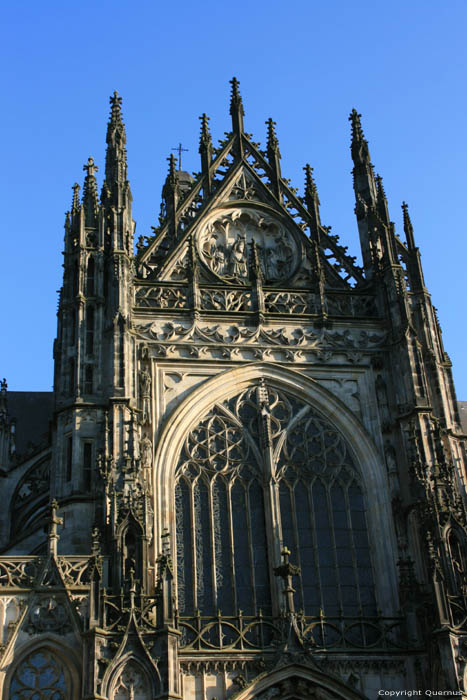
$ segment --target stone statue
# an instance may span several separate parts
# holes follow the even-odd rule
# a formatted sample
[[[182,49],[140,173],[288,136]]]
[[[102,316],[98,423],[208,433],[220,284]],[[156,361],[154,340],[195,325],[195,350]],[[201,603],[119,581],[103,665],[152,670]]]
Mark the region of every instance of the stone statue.
[[[143,367],[139,374],[139,378],[142,415],[142,423],[146,424],[151,422],[151,378],[147,369]]]

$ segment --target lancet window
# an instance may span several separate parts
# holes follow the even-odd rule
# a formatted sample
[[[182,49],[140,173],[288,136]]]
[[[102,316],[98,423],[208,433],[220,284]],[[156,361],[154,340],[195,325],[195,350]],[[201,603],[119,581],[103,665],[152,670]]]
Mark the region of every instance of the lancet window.
[[[286,546],[291,550],[291,560],[302,568],[296,583],[295,605],[309,616],[324,610],[327,616],[375,614],[374,582],[367,531],[363,485],[352,455],[342,435],[328,420],[309,405],[275,388],[259,383],[235,397],[213,406],[186,437],[177,466],[175,492],[178,606],[180,615],[192,615],[196,609],[208,616],[220,609],[224,615],[238,614],[241,609],[245,615],[272,614],[276,609],[272,570],[278,564],[281,547]]]

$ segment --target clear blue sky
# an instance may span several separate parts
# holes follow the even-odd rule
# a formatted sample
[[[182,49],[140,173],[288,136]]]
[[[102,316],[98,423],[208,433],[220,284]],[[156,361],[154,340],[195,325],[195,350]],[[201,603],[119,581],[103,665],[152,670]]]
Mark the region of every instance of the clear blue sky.
[[[91,154],[99,164],[102,183],[109,95],[116,89],[122,94],[128,142],[129,170],[138,235],[148,233],[158,217],[161,187],[167,171],[166,157],[180,140],[188,150],[183,169],[198,171],[199,115],[207,111],[215,140],[230,129],[228,79],[238,76],[246,110],[245,128],[264,144],[266,118],[276,119],[284,173],[302,192],[304,163],[313,165],[321,201],[322,221],[340,235],[352,254],[359,254],[352,186],[348,115],[353,106],[361,112],[375,170],[383,176],[392,219],[401,233],[401,201],[408,201],[417,243],[421,249],[426,281],[439,312],[446,347],[453,361],[458,397],[467,400],[467,366],[465,362],[466,210],[466,107],[467,5],[466,1],[396,0],[387,3],[364,0],[252,0],[187,2],[82,0],[78,3],[28,0],[3,5],[1,35],[3,104],[0,116],[3,163],[0,174],[2,238],[1,257],[2,340],[0,344],[0,376],[6,376],[11,390],[50,390],[52,383],[52,345],[55,334],[57,291],[61,285],[64,213],[70,207],[73,182],[83,180],[82,166]]]

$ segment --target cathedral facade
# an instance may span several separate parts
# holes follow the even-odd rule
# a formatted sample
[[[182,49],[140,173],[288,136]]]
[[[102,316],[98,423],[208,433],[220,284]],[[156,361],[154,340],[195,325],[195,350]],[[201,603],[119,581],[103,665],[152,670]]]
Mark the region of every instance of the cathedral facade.
[[[311,168],[306,165],[304,197],[283,178],[274,121],[268,119],[265,151],[244,130],[244,110],[237,79],[231,80],[231,132],[214,148],[206,115],[201,116],[200,172],[192,177],[170,160],[158,224],[152,235],[133,241],[132,197],[127,176],[126,139],[119,95],[112,96],[103,187],[99,197],[94,160],[88,159],[82,196],[76,183],[65,224],[64,277],[59,300],[53,396],[29,397],[29,418],[20,426],[26,400],[2,384],[0,399],[0,461],[4,507],[1,517],[0,594],[0,689],[3,700],[264,700],[268,699],[371,700],[411,691],[467,697],[467,627],[465,447],[448,357],[424,277],[407,206],[403,203],[404,241],[394,231],[381,178],[375,176],[358,112],[350,115],[354,189],[363,268],[320,220],[320,203]],[[31,437],[37,416],[47,422],[50,403],[50,422],[46,440],[18,449],[21,430]]]

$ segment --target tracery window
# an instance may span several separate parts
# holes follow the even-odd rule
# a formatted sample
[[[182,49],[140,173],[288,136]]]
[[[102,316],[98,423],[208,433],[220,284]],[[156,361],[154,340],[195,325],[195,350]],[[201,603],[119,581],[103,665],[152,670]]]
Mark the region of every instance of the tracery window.
[[[272,568],[278,564],[278,555],[283,544],[291,550],[291,560],[300,566],[302,574],[295,582],[295,605],[309,615],[316,615],[322,610],[328,615],[375,615],[374,586],[365,512],[364,493],[359,473],[344,438],[332,424],[310,406],[283,392],[260,383],[234,397],[213,406],[186,438],[178,462],[175,488],[178,608],[181,615],[192,615],[196,609],[203,615],[212,615],[220,608],[223,615],[234,615],[241,609],[245,615],[272,614]]]
[[[72,696],[71,681],[69,672],[64,663],[48,649],[42,648],[31,653],[18,665],[11,682],[9,700],[69,700]]]

